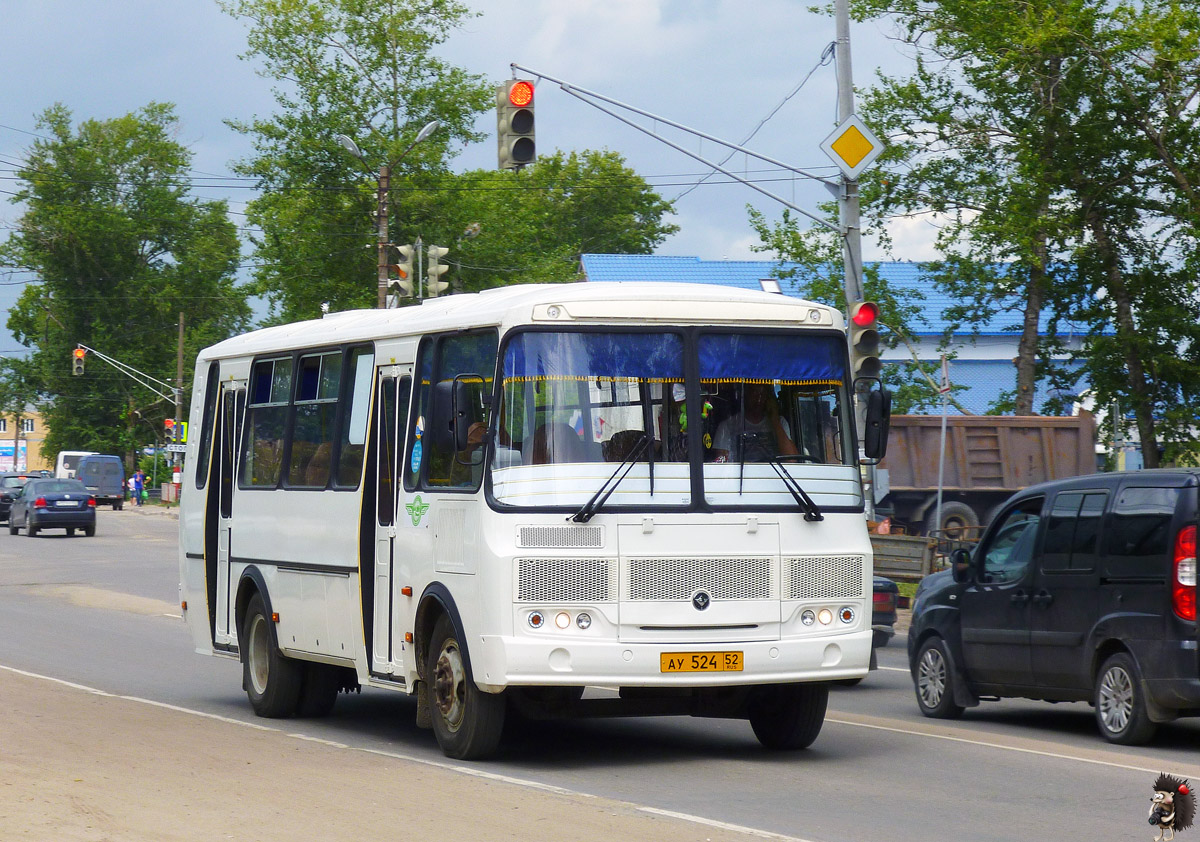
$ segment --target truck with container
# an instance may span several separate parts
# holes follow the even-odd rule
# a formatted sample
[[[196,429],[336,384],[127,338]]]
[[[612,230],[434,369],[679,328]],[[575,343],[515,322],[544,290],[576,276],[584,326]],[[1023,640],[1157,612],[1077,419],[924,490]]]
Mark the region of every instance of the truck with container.
[[[877,514],[890,516],[894,525],[902,526],[910,534],[977,537],[978,527],[986,526],[1002,503],[1016,491],[1038,483],[1096,472],[1095,425],[1092,413],[1083,410],[1076,416],[947,416],[940,523],[937,512],[942,415],[892,415],[887,452],[877,471],[877,484],[887,492],[877,503]]]

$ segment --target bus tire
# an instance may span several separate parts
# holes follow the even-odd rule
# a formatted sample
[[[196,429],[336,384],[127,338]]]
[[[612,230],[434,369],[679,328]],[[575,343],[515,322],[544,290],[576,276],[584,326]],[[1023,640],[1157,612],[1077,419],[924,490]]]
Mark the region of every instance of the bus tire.
[[[774,750],[798,750],[807,748],[815,741],[822,728],[828,701],[828,685],[821,683],[767,685],[757,689],[749,704],[748,718],[755,735],[764,748]]]
[[[443,613],[435,623],[427,655],[425,684],[435,737],[444,754],[454,759],[481,759],[495,752],[502,735],[507,702],[502,695],[482,692],[474,682],[462,647],[449,616]]]
[[[341,688],[341,669],[330,665],[310,662],[303,665],[304,671],[297,713],[298,716],[308,718],[321,718],[329,715],[334,707]]]
[[[274,626],[266,612],[261,594],[255,592],[247,605],[240,645],[243,655],[243,684],[252,707],[258,716],[270,718],[286,718],[294,715],[299,704],[303,674],[302,664],[281,654],[277,644]]]

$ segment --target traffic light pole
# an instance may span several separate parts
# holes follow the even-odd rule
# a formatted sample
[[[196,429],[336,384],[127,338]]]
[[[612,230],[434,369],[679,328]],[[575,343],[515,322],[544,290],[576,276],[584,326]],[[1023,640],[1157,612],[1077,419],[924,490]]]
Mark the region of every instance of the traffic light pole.
[[[377,309],[385,309],[387,305],[388,277],[389,268],[388,261],[388,200],[390,177],[390,167],[386,162],[380,165],[378,180],[377,211],[377,280],[378,284],[377,295]]]
[[[863,273],[859,195],[857,180],[843,174],[840,187],[839,204],[840,233],[843,240],[844,281],[847,314],[856,304],[865,300]],[[854,115],[855,109],[849,30],[849,0],[835,0],[836,36],[835,60],[838,96],[838,118],[839,126]],[[863,476],[865,516],[869,522],[875,520],[874,499],[876,479],[875,464],[865,464]],[[854,384],[857,428],[861,437],[866,428],[866,413],[869,384],[855,380]]]

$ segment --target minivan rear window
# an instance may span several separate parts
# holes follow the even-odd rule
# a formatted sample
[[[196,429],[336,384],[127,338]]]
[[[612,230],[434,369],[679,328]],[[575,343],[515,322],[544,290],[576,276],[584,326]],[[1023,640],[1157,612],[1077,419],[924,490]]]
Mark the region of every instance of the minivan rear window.
[[[1106,554],[1106,574],[1110,577],[1165,576],[1171,540],[1170,527],[1182,490],[1177,488],[1147,487],[1127,487],[1121,491],[1114,506],[1105,542]]]

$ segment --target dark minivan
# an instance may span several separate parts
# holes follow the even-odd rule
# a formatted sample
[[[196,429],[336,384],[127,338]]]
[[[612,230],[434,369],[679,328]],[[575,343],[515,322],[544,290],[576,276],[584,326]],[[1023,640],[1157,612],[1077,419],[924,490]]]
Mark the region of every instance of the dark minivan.
[[[1090,701],[1101,733],[1113,743],[1136,744],[1150,740],[1158,723],[1200,713],[1200,658],[1196,609],[1198,495],[1200,469],[1168,469],[1091,475],[1032,486],[1011,497],[997,513],[974,552],[955,551],[952,569],[926,578],[917,592],[908,639],[909,660],[919,706],[926,716],[953,719],[985,697],[1021,697],[1051,701]]]

